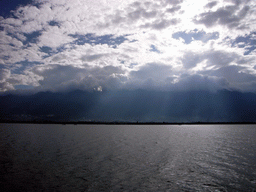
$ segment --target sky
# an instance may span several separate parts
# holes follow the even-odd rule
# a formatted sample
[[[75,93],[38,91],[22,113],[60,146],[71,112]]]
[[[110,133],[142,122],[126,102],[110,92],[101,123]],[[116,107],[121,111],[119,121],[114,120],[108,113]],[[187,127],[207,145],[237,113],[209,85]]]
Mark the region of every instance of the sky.
[[[40,119],[117,121],[152,121],[181,122],[204,121],[212,122],[227,121],[256,121],[256,0],[199,0],[195,1],[187,0],[125,0],[14,0],[12,1],[0,1],[0,107],[0,119]]]
[[[15,0],[11,1],[1,1],[0,32],[0,93],[20,91],[31,92],[51,91],[55,92],[79,89],[100,91],[104,90],[137,89],[177,91],[202,90],[214,91],[223,89],[250,92],[256,92],[256,4],[254,0],[220,0],[214,1],[200,0],[196,1],[182,0],[142,0],[138,1],[132,0],[123,1],[119,0],[28,0],[24,1]]]

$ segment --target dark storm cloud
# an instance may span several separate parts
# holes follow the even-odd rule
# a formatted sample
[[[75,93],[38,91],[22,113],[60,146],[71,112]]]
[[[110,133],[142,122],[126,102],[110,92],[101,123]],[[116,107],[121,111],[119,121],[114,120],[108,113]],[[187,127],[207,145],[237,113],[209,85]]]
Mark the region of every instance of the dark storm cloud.
[[[33,72],[38,75],[44,77],[43,79],[39,81],[40,85],[41,86],[36,88],[40,91],[46,90],[57,91],[61,90],[63,91],[67,90],[82,89],[82,90],[86,89],[90,90],[96,88],[100,86],[104,88],[113,88],[118,87],[122,80],[122,74],[125,72],[121,68],[112,66],[98,67],[93,67],[86,65],[82,68],[78,68],[70,65],[66,66],[59,65],[55,64],[56,65],[52,65],[38,66],[34,67]]]
[[[226,77],[219,74],[219,76],[215,76],[214,74],[197,74],[193,75],[185,73],[178,76],[179,81],[173,84],[173,82],[177,76],[173,75],[172,68],[170,65],[165,65],[157,63],[150,63],[135,71],[131,71],[130,74],[131,81],[127,83],[127,88],[131,83],[131,87],[152,90],[170,90],[177,91],[200,90],[204,90],[215,91],[230,87],[229,86],[229,82],[224,78]]]
[[[222,77],[224,77],[228,82],[237,83],[242,83],[246,84],[252,82],[256,82],[256,78],[254,75],[242,72],[242,71],[244,68],[245,67],[230,65],[232,66],[225,66],[218,69],[217,70],[205,71],[203,73],[211,76]]]
[[[227,88],[228,86],[228,81],[223,77],[206,76],[202,75],[188,75],[184,74],[181,79],[175,86],[176,89],[179,90],[187,91],[188,90],[202,90],[215,91]]]
[[[243,6],[241,10],[240,8],[240,4],[238,3],[235,5],[231,5],[223,7],[220,8],[215,11],[210,11],[203,13],[200,14],[193,20],[195,24],[203,24],[207,27],[211,27],[218,24],[226,26],[231,29],[234,28],[241,28],[243,24],[241,21],[243,20],[248,13],[250,9],[250,7],[246,5]]]

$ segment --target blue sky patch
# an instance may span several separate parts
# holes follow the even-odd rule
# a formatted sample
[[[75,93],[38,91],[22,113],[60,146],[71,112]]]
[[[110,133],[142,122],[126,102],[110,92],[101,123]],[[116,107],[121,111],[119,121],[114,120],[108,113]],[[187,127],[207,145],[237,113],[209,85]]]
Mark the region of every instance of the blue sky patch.
[[[29,67],[31,67],[35,65],[44,64],[41,62],[35,62],[37,61],[33,62],[30,62],[26,60],[25,60],[23,61],[22,61],[14,63],[14,66],[16,66],[13,70],[12,68],[12,73],[17,74],[23,74],[23,71]],[[17,67],[18,64],[21,64],[21,67]]]
[[[245,50],[244,55],[248,55],[249,54],[254,50],[256,49],[256,32],[253,32],[248,35],[244,36],[240,36],[235,39],[232,44],[232,47],[237,46],[240,48],[245,48]]]
[[[133,68],[133,67],[138,65],[138,63],[131,63],[129,66],[129,68]]]
[[[49,22],[49,25],[52,26],[56,26],[60,27],[60,23],[56,21],[53,20]]]
[[[50,47],[46,46],[40,47],[40,51],[49,54],[41,57],[44,59],[51,56],[64,51],[68,48],[65,48],[65,45],[61,45],[63,46],[59,46],[56,50],[54,50]]]
[[[59,52],[57,52],[52,50],[52,48],[47,46],[42,46],[44,47],[40,47],[40,51],[48,54],[48,55],[41,57],[44,59],[53,55],[57,53]]]
[[[22,90],[27,89],[31,89],[35,87],[31,85],[14,85],[15,89],[24,89]]]
[[[4,60],[6,60],[10,59],[10,56],[4,55],[5,56],[1,56],[0,58]]]
[[[24,37],[25,35],[27,39],[24,41],[23,42],[24,45],[31,43],[37,43],[38,41],[38,37],[42,34],[41,31],[34,31],[36,32],[28,33],[24,33]]]
[[[5,65],[1,64],[0,65],[0,69],[5,69],[7,67]]]
[[[40,47],[40,51],[46,53],[50,53],[52,50],[52,48],[47,46],[42,46],[44,47]]]
[[[30,4],[34,3],[33,2],[33,0],[1,0],[0,3],[0,7],[1,7],[0,11],[0,15],[6,18],[7,17],[12,15],[11,12],[11,11],[16,9],[16,8],[20,6],[24,6]]]
[[[150,48],[152,48],[148,51],[159,53],[161,52],[154,46],[156,45],[151,45]]]
[[[190,32],[184,32],[186,31],[174,33],[172,36],[173,38],[177,39],[181,38],[184,39],[186,44],[190,44],[193,40],[193,39],[195,40],[199,40],[205,43],[209,41],[210,40],[214,39],[218,39],[219,37],[219,33],[217,32],[211,33],[207,33],[203,31],[199,31],[195,29],[196,30],[194,30]]]

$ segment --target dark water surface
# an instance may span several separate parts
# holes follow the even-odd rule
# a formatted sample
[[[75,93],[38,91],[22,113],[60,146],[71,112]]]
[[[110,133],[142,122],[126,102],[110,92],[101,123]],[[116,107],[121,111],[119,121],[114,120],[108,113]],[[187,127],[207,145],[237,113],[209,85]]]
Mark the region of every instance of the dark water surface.
[[[250,191],[256,191],[256,125],[251,125],[135,125],[40,125],[18,124],[0,124],[0,183],[5,191]]]

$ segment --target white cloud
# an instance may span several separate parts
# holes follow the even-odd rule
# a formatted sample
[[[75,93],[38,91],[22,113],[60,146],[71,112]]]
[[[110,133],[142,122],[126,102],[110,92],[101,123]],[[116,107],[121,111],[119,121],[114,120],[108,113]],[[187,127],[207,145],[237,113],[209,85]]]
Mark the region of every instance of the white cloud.
[[[24,85],[39,86],[39,85],[38,81],[43,79],[43,77],[39,76],[34,73],[30,71],[25,71],[24,74],[11,74],[11,71],[8,69],[1,69],[0,72],[0,92],[11,90],[12,90],[16,89],[13,87],[16,85]]]
[[[37,45],[42,47],[43,46],[47,46],[52,48],[55,49],[60,46],[64,45],[73,41],[73,38],[69,37],[67,34],[63,34],[63,30],[62,32],[57,26],[52,26],[54,27],[48,27],[50,28],[46,31],[42,33],[38,39],[39,39],[39,43],[38,41]]]
[[[16,48],[21,48],[23,45],[23,43],[17,39],[12,37],[8,35],[7,35],[5,31],[1,31],[0,34],[0,44],[6,46],[12,45],[13,46]]]
[[[9,78],[11,73],[10,70],[6,69],[0,69],[0,81],[1,83],[7,81],[5,80]]]

